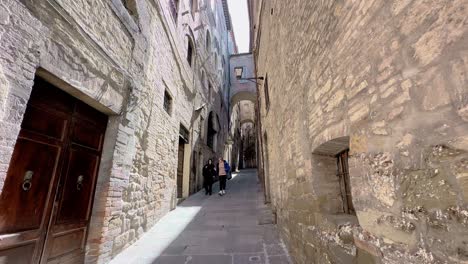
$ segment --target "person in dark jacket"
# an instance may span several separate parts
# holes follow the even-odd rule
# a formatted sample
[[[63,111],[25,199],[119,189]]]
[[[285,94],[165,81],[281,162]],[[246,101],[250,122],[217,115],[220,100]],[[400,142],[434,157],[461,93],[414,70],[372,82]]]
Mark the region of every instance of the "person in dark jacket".
[[[205,195],[212,195],[212,189],[213,179],[215,175],[215,167],[212,161],[212,159],[209,159],[207,163],[204,165],[203,170],[203,174],[204,182],[203,182],[205,190]]]
[[[221,157],[220,157],[216,166],[216,170],[218,177],[219,175],[220,188],[219,195],[223,195],[227,192],[225,192],[227,177],[230,171],[230,167],[228,163]]]

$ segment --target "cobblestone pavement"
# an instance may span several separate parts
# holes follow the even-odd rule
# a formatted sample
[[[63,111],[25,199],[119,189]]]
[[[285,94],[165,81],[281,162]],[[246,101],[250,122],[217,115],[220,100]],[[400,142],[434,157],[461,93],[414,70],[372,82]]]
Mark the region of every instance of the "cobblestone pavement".
[[[163,218],[139,240],[112,260],[111,264],[132,264],[136,263],[169,264],[283,264],[290,263],[289,257],[280,239],[275,225],[266,221],[268,214],[266,208],[262,202],[262,194],[257,183],[256,170],[244,170],[234,176],[227,184],[226,195],[222,196],[217,195],[218,184],[213,185],[213,196],[206,196],[203,191],[191,196]]]

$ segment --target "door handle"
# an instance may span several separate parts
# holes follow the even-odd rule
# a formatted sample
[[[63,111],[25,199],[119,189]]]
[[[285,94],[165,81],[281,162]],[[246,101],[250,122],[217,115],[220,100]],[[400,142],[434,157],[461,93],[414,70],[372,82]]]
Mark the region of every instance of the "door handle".
[[[79,175],[77,179],[76,187],[79,192],[82,189],[83,185],[84,176],[83,175]]]
[[[27,170],[23,178],[22,189],[25,191],[29,191],[32,186],[32,179],[34,172],[29,170]]]

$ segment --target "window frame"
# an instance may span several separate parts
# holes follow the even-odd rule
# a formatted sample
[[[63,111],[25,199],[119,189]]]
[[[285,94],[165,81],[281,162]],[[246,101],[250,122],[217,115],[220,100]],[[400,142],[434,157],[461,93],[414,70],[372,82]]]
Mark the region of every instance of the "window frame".
[[[349,148],[336,155],[337,172],[336,173],[339,180],[340,188],[340,192],[343,203],[343,212],[352,215],[356,215],[352,197],[351,188],[348,159],[349,161]]]
[[[177,25],[179,12],[180,2],[180,0],[169,0],[169,6],[171,15],[176,25]]]
[[[264,84],[263,86],[264,90],[265,103],[266,111],[269,112],[270,106],[270,95],[269,90],[268,77],[266,74]]]
[[[188,42],[187,43],[187,58],[186,58],[188,62],[191,67],[193,66],[194,58],[194,50],[195,50],[193,41],[191,40],[190,36],[187,35]]]
[[[190,6],[191,4],[190,9],[191,9],[190,11],[193,19],[195,19],[195,13],[197,12],[198,8],[198,0],[190,0]]]
[[[166,88],[164,92],[163,103],[163,108],[166,112],[167,114],[171,116],[172,114],[173,99],[171,95]]]

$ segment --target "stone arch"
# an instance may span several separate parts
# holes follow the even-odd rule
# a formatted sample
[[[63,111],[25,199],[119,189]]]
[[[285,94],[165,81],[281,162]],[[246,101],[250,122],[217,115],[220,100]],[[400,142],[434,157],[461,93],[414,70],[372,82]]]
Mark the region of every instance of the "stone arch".
[[[323,130],[319,133],[315,135],[312,143],[311,149],[315,149],[329,141],[333,141],[335,139],[347,137],[349,137],[349,127],[346,122],[342,121],[338,123]]]
[[[242,126],[244,124],[251,123],[255,125],[255,123],[253,119],[247,118],[249,119],[244,119],[240,121],[240,125]]]
[[[234,93],[231,93],[231,108],[241,101],[245,100],[253,102],[255,105],[256,99],[256,93],[254,93],[250,91],[239,91],[235,92],[234,90]]]
[[[349,136],[344,136],[342,137],[335,138],[333,139],[325,142],[318,146],[314,149],[313,154],[331,156],[335,156],[349,148],[349,144],[350,138]]]

